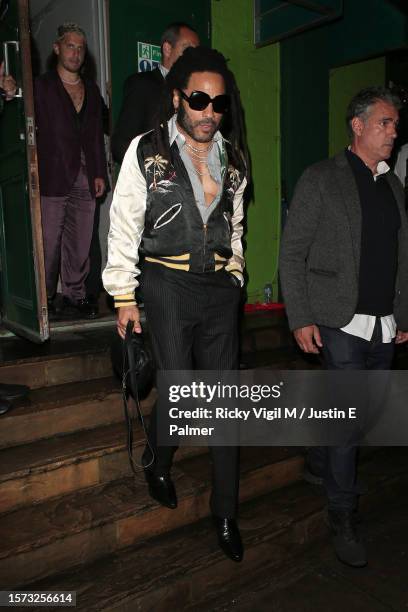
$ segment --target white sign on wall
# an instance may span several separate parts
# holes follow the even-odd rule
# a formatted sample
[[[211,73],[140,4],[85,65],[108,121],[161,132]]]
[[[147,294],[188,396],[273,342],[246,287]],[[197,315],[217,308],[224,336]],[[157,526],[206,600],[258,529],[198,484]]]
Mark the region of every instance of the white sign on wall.
[[[149,44],[151,43],[138,42],[138,72],[144,72],[152,70],[160,64],[161,60],[161,51],[160,46]]]

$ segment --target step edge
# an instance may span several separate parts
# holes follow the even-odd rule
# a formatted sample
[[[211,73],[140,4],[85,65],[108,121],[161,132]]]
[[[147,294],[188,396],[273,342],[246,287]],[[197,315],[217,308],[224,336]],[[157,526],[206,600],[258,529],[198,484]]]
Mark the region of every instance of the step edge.
[[[141,512],[135,513],[130,509],[119,513],[116,508],[116,512],[91,522],[87,526],[80,525],[67,531],[60,535],[45,542],[45,536],[37,538],[36,542],[25,543],[15,548],[8,551],[0,551],[0,559],[4,559],[49,545],[56,541],[63,540],[83,532],[94,530],[111,523],[118,523],[123,520],[133,517],[143,517],[153,509],[160,510],[160,507],[153,501],[143,508]],[[247,479],[255,478],[259,473],[273,471],[279,465],[287,461],[283,460],[252,469],[250,469],[241,476],[240,481]],[[211,481],[196,484],[194,488],[194,492],[190,492],[187,488],[187,494],[179,498],[179,501],[184,500],[192,499],[200,495],[204,495],[211,490]],[[296,477],[290,478],[285,486],[295,483],[299,479]],[[265,489],[265,494],[278,489],[275,487]],[[248,502],[250,498],[242,497],[242,503]],[[97,489],[106,485],[106,483],[91,488]],[[303,462],[299,455],[298,463]]]
[[[126,601],[130,602],[139,600],[142,601],[148,594],[154,590],[159,590],[165,585],[158,584],[156,580],[149,590],[143,591],[140,590],[140,585],[136,584],[132,589],[124,594],[119,593],[107,599],[104,599],[104,605],[98,600],[89,610],[109,610],[119,609],[117,606],[123,605]],[[296,530],[299,526],[303,524],[307,525],[311,520],[323,519],[324,513],[324,506],[320,506],[313,511],[310,511],[292,520],[287,528],[278,530],[267,540],[272,541],[287,530],[290,538],[292,532]],[[104,560],[108,561],[111,556],[120,555],[126,555],[134,549],[134,546],[129,546],[112,553],[103,558],[97,559],[87,564],[80,564],[67,569],[67,570],[32,581],[23,587],[32,586],[42,582],[48,578],[56,580],[59,576],[68,572],[74,574],[84,567],[91,567],[95,564]],[[185,574],[184,567],[180,568],[175,567],[170,577],[166,572],[166,588],[169,589],[169,576],[171,581],[170,588],[178,582]],[[219,550],[208,552],[209,561],[222,562],[228,561]],[[377,494],[399,479],[394,477],[381,482],[381,486],[373,494]],[[309,536],[305,543],[317,541],[322,538],[320,536]],[[246,544],[245,549],[256,548],[256,538],[254,537],[250,546]],[[191,569],[191,578],[200,570],[198,569]],[[408,470],[402,474],[404,479],[408,479]],[[203,603],[201,599],[193,603],[200,606]],[[140,547],[147,543],[140,542]],[[204,549],[203,554],[207,553]],[[140,594],[139,598],[136,596]]]

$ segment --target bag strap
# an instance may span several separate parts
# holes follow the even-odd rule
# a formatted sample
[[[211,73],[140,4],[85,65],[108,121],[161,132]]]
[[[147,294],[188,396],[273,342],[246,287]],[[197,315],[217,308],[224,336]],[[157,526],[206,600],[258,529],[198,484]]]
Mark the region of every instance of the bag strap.
[[[127,325],[125,339],[123,343],[122,391],[123,400],[125,420],[127,429],[127,449],[130,466],[134,474],[137,475],[146,468],[148,468],[155,462],[155,454],[149,440],[145,423],[141,410],[138,393],[137,375],[133,350],[132,345],[133,321],[129,321]],[[152,460],[147,466],[139,465],[135,460],[133,456],[133,420],[128,407],[127,381],[128,377],[139,419],[141,423],[147,445],[152,455]],[[126,370],[126,363],[129,368]]]

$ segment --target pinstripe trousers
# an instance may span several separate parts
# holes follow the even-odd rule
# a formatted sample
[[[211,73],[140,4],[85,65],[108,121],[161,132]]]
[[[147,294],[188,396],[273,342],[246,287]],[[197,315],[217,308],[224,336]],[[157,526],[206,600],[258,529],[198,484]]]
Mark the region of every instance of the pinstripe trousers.
[[[222,271],[198,274],[166,268],[160,264],[145,262],[141,280],[141,286],[145,308],[145,312],[157,367],[162,370],[229,370],[238,368],[238,310],[240,299],[240,291],[232,282],[229,273]],[[211,510],[216,516],[234,518],[237,510],[239,475],[238,447],[210,447],[212,466],[212,492],[210,500]],[[157,475],[169,472],[176,447],[157,446],[157,419],[160,406],[159,401],[153,410],[149,431],[149,442],[156,451],[155,471]]]

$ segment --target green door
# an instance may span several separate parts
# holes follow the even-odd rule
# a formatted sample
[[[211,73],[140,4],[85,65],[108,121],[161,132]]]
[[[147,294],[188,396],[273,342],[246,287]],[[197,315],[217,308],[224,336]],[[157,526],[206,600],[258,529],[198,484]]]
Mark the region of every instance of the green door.
[[[210,46],[210,31],[211,11],[210,0],[174,0],[166,2],[162,0],[110,0],[109,5],[109,27],[111,74],[111,95],[113,122],[115,123],[118,116],[122,101],[123,85],[126,78],[131,74],[139,71],[139,42],[159,46],[161,35],[167,25],[173,22],[185,22],[193,27],[197,31],[202,45]],[[153,48],[153,55],[150,59],[153,63],[160,59]]]
[[[2,325],[10,330],[35,342],[43,342],[49,337],[47,303],[45,283],[37,157],[35,142],[34,110],[28,13],[28,0],[2,0],[0,4],[0,58],[5,60],[9,72],[16,78],[19,89],[16,99],[5,103],[0,119],[0,266]]]

